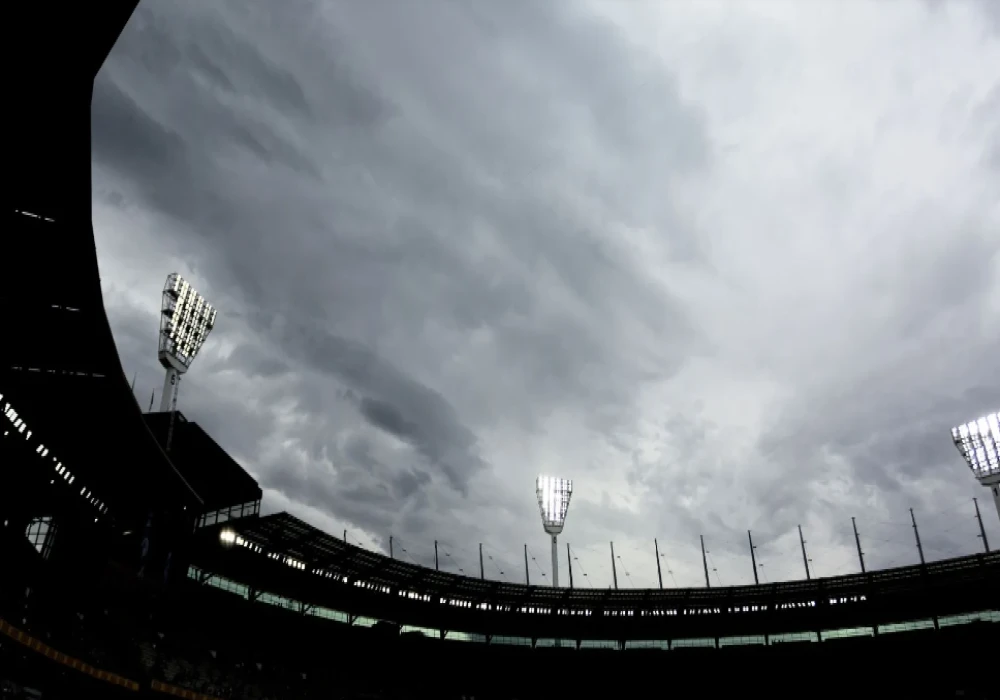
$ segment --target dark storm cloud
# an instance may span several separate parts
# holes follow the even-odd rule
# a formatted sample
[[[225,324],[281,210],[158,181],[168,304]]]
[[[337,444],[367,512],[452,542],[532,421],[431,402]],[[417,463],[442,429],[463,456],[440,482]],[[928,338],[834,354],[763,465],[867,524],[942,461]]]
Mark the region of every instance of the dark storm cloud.
[[[777,514],[802,517],[802,492],[811,490],[814,496],[810,507],[832,515],[842,504],[829,502],[821,481],[830,466],[816,456],[821,450],[844,460],[850,471],[849,482],[858,491],[874,486],[894,511],[904,511],[907,506],[931,506],[941,494],[926,490],[927,481],[944,481],[959,485],[968,476],[961,471],[960,458],[950,439],[950,426],[995,409],[1000,370],[989,358],[990,352],[976,355],[962,359],[982,368],[978,373],[980,384],[955,395],[943,386],[928,392],[926,378],[897,371],[849,387],[832,402],[812,408],[801,404],[780,417],[780,426],[765,434],[760,442],[764,451],[771,459],[796,462],[802,467],[776,490],[766,491],[766,501]],[[927,396],[934,396],[934,403],[927,403]]]
[[[249,376],[268,378],[286,375],[291,371],[288,364],[279,359],[265,354],[259,347],[249,344],[242,344],[237,347],[221,365],[220,369],[227,366],[244,371]]]
[[[363,416],[372,424],[404,440],[412,439],[416,431],[416,426],[408,422],[395,407],[380,401],[364,398],[360,404],[360,410]]]
[[[579,323],[555,316],[540,327],[532,319],[534,275],[543,274],[563,286],[592,312],[615,313],[609,288],[626,297],[652,328],[668,326],[678,340],[692,333],[681,311],[647,289],[590,228],[543,191],[517,185],[499,200],[476,184],[470,162],[478,154],[487,164],[529,151],[491,147],[491,153],[466,152],[490,143],[476,134],[489,103],[457,99],[477,71],[449,72],[450,80],[429,83],[424,72],[414,76],[427,90],[422,100],[443,104],[455,140],[473,138],[456,157],[416,142],[386,151],[382,115],[395,112],[363,89],[344,64],[323,75],[321,94],[353,117],[343,122],[327,109],[321,112],[324,130],[346,124],[355,128],[348,150],[386,159],[369,161],[364,170],[399,196],[429,204],[427,221],[404,215],[381,231],[372,230],[382,206],[357,182],[344,182],[342,173],[326,183],[329,205],[273,176],[263,186],[285,188],[283,198],[244,190],[217,162],[218,152],[235,141],[271,164],[277,159],[311,182],[320,166],[311,167],[304,146],[295,147],[252,114],[226,105],[197,79],[202,72],[226,92],[246,90],[301,126],[299,141],[306,141],[312,113],[297,79],[271,65],[249,38],[223,26],[221,17],[199,13],[196,32],[178,46],[180,20],[164,6],[149,4],[115,52],[123,58],[107,70],[111,101],[98,94],[102,127],[95,137],[95,158],[132,171],[151,203],[210,237],[211,249],[227,253],[208,270],[215,279],[233,278],[259,321],[258,330],[277,335],[287,352],[321,372],[335,374],[348,383],[375,381],[369,359],[338,338],[301,330],[328,316],[336,319],[363,336],[370,318],[390,303],[400,330],[419,329],[420,311],[409,303],[404,283],[411,278],[442,303],[456,329],[510,325],[498,339],[508,360],[528,367],[533,387],[556,399],[594,390],[597,401],[611,398],[617,384],[588,381],[613,350]],[[591,64],[589,81],[601,91],[588,93],[601,134],[639,158],[651,155],[630,141],[630,129],[615,116],[623,97],[621,82],[653,80],[631,96],[657,94],[656,112],[675,121],[648,125],[673,135],[663,156],[678,165],[698,162],[700,140],[695,124],[678,105],[668,106],[674,88],[655,71],[636,79],[629,71],[618,76],[590,54],[600,25],[583,23],[580,37],[557,16],[525,4],[517,10],[529,16],[501,18],[503,35],[528,29],[526,51],[546,51],[547,36],[540,27],[564,33],[573,56],[551,52],[545,65],[575,90],[586,87],[571,62],[574,56]],[[164,142],[162,127],[150,118],[141,137],[140,108],[117,88],[116,79],[128,84],[132,57],[162,80],[159,90],[171,93],[172,111],[184,110],[185,147],[175,140],[165,147],[174,161],[186,152],[185,177],[177,179],[171,170],[138,172],[138,164],[115,161],[117,119],[127,117],[139,152],[149,152],[142,140]],[[470,450],[475,438],[450,417],[454,412],[437,395],[428,403],[396,371],[388,370],[403,391],[402,402],[417,433],[411,436],[421,453],[443,468],[456,488],[464,488],[460,474],[482,463]],[[480,219],[502,232],[519,275],[510,277],[500,259],[492,279],[483,279],[462,240]],[[375,17],[350,5],[362,34],[384,19],[397,27],[431,20],[408,9]],[[456,34],[457,44],[406,59],[443,68],[471,37]],[[468,27],[470,17],[449,11],[447,21]],[[516,166],[526,177],[534,176],[537,162]],[[283,44],[294,65],[304,54]],[[405,41],[400,51],[434,49]],[[258,19],[243,31],[265,32]],[[302,324],[283,324],[287,316],[306,319]],[[620,51],[614,42],[602,42],[603,50]],[[408,69],[397,61],[391,70]],[[442,85],[448,94],[432,94]],[[333,39],[331,52],[342,51]]]
[[[434,467],[444,473],[453,488],[464,494],[471,474],[487,466],[478,455],[475,435],[460,423],[454,409],[437,393],[407,377],[362,344],[342,338],[317,334],[312,329],[300,327],[289,331],[303,335],[293,338],[283,334],[281,338],[299,350],[293,355],[318,370],[334,374],[341,382],[359,395],[358,411],[370,424],[410,444]]]
[[[469,451],[474,448],[475,436],[461,426],[448,413],[453,411],[437,396],[432,401],[420,407],[438,414],[421,423],[409,420],[400,408],[379,400],[365,397],[360,404],[360,412],[369,423],[412,445],[433,465],[441,467],[456,490],[463,492],[467,489],[468,472],[484,467],[483,461]],[[427,413],[421,412],[414,415],[415,419],[427,417]],[[402,483],[412,483],[407,475]]]
[[[750,4],[717,23],[705,4],[490,1],[218,3],[143,1],[95,85],[93,120],[96,225],[108,306],[123,361],[146,389],[162,382],[152,351],[159,278],[183,270],[220,305],[220,322],[182,390],[182,405],[273,492],[385,544],[392,533],[425,564],[435,538],[457,548],[503,539],[502,567],[520,572],[518,546],[541,538],[530,480],[542,470],[577,478],[571,533],[596,581],[607,575],[607,539],[615,538],[627,562],[630,540],[641,543],[633,574],[652,584],[648,540],[658,536],[682,583],[700,584],[698,533],[710,540],[713,557],[742,556],[747,526],[760,531],[761,552],[792,572],[799,525],[834,557],[851,545],[850,515],[891,521],[912,506],[926,515],[927,541],[940,550],[966,551],[969,534],[930,512],[975,493],[946,434],[953,422],[996,407],[997,222],[994,213],[998,122],[981,72],[996,44],[949,6],[887,5],[872,22],[844,11],[822,28],[808,14],[761,19]],[[847,32],[871,69],[845,77],[841,35]],[[882,560],[913,555],[907,540],[879,535]],[[920,62],[929,41],[952,61]]]
[[[155,163],[166,170],[184,154],[185,142],[180,136],[160,123],[119,87],[108,81],[96,81],[94,90],[92,116],[92,148],[101,160],[125,171],[145,170]]]

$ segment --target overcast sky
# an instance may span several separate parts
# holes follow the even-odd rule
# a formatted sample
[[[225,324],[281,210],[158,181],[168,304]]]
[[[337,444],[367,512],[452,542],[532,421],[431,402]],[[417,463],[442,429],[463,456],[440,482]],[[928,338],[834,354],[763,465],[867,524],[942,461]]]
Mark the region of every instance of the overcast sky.
[[[523,543],[529,546],[533,584],[549,569],[548,543],[540,524],[533,481],[540,471],[576,480],[564,540],[573,544],[575,585],[609,586],[614,540],[620,587],[656,585],[653,538],[659,538],[665,585],[704,585],[698,535],[706,536],[713,585],[752,582],[745,532],[753,529],[765,581],[803,577],[796,525],[804,530],[815,576],[857,571],[851,517],[856,516],[870,568],[917,562],[909,511],[913,506],[929,560],[981,550],[972,502],[977,495],[995,547],[1000,545],[998,514],[950,442],[950,427],[1000,407],[1000,12],[990,2],[665,2],[565,0],[232,0],[143,0],[96,82],[93,104],[94,219],[106,304],[125,368],[144,406],[163,381],[155,356],[160,291],[167,273],[179,271],[220,308],[217,326],[181,387],[180,404],[262,483],[267,511],[287,510],[356,543],[385,550],[393,533],[397,555],[428,564],[438,538],[443,568],[478,574],[477,544],[485,543],[487,577],[524,581]]]

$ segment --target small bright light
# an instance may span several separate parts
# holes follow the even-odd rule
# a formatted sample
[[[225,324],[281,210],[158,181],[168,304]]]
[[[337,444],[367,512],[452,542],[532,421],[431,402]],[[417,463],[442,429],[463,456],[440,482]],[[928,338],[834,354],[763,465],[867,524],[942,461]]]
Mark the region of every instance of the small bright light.
[[[572,493],[572,480],[541,475],[536,478],[536,492],[544,529],[547,533],[556,535],[561,533],[564,526]]]
[[[1000,474],[1000,413],[994,412],[987,415],[952,429],[953,441],[974,473],[976,477],[981,479],[987,477]]]
[[[225,529],[220,532],[220,542],[225,545],[233,545],[236,541],[236,534],[233,530]]]

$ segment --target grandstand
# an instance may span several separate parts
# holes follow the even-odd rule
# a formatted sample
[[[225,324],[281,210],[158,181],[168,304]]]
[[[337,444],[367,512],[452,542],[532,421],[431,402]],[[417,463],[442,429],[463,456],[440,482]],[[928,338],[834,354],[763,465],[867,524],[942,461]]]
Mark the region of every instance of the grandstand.
[[[564,646],[621,649],[640,647],[669,649],[676,645],[719,646],[874,635],[879,629],[895,629],[899,624],[938,627],[940,619],[973,614],[990,620],[1000,582],[1000,553],[979,554],[930,564],[822,579],[723,588],[625,589],[554,588],[485,580],[434,570],[394,559],[343,542],[284,512],[201,530],[191,548],[189,575],[201,583],[212,582],[249,600],[270,596],[274,604],[308,614],[356,624],[356,619],[402,623],[429,636],[446,639],[450,631],[465,639],[471,634],[488,643],[496,639],[528,646],[551,645],[557,640]]]
[[[656,692],[717,694],[735,692],[795,697],[835,694],[990,697],[998,682],[976,670],[992,653],[999,621],[1000,555],[987,553],[907,567],[827,578],[739,587],[609,590],[520,585],[437,571],[353,546],[286,513],[260,516],[261,488],[201,427],[181,414],[143,414],[127,385],[104,310],[90,214],[89,102],[94,76],[137,3],[133,0],[51,6],[39,2],[16,7],[14,49],[26,69],[16,76],[13,209],[2,244],[5,284],[0,292],[17,338],[0,348],[0,556],[0,697],[137,697],[240,698],[359,697],[517,698]],[[165,449],[167,422],[174,418],[172,449]]]

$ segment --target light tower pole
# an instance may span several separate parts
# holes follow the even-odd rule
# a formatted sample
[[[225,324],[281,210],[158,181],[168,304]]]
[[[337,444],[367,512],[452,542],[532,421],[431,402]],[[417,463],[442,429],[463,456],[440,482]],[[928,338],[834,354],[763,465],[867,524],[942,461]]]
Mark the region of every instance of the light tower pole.
[[[159,361],[166,371],[160,406],[160,412],[176,412],[178,387],[181,377],[189,368],[214,326],[217,311],[176,272],[167,276],[162,295],[158,355]],[[174,420],[172,416],[165,446],[169,451]]]
[[[994,412],[952,429],[953,441],[980,483],[991,491],[997,512],[1000,518],[1000,412]]]
[[[536,478],[536,493],[543,525],[545,532],[551,536],[552,578],[552,587],[558,587],[558,555],[557,538],[563,529],[573,489],[571,480],[541,475]]]

